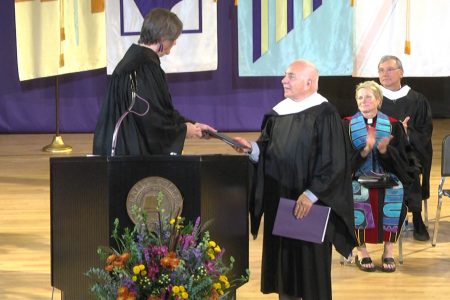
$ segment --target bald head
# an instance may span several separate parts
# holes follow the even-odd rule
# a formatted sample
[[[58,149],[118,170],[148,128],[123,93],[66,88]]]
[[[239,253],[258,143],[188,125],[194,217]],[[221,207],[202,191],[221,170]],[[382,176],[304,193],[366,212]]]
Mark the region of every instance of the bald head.
[[[306,60],[296,60],[289,65],[286,71],[285,76],[282,80],[284,91],[285,97],[291,99],[295,101],[300,101],[308,97],[314,93],[318,90],[318,86],[319,72],[314,64]]]

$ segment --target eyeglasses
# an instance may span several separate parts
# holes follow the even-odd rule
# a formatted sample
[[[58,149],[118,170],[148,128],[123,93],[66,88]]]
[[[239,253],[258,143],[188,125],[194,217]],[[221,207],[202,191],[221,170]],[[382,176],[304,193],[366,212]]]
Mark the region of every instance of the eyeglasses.
[[[378,68],[378,73],[381,74],[385,73],[389,73],[389,74],[396,70],[401,69],[399,68],[389,68],[385,70],[385,69],[380,68],[379,70]]]

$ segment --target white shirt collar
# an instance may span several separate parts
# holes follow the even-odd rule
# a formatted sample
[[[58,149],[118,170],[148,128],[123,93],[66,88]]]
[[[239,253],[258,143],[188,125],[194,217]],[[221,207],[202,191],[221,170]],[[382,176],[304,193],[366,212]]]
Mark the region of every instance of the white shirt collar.
[[[404,97],[407,95],[411,88],[407,85],[406,85],[397,91],[392,91],[385,88],[381,86],[382,92],[385,97],[390,100],[396,100],[400,98]]]
[[[317,105],[319,105],[324,102],[328,102],[326,98],[316,92],[315,93],[301,101],[297,102],[289,98],[283,100],[273,107],[273,110],[280,115],[285,115],[290,114],[297,113]]]

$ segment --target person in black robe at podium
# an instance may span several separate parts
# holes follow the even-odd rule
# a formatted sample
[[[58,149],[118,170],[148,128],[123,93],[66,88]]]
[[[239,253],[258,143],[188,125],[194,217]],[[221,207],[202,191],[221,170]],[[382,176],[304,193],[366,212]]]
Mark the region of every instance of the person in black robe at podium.
[[[433,152],[431,139],[433,130],[431,106],[425,96],[418,92],[413,90],[407,85],[401,86],[401,79],[403,76],[403,67],[399,57],[388,55],[382,57],[378,65],[379,80],[382,86],[382,92],[384,97],[380,111],[399,120],[401,120],[406,130],[412,151],[410,151],[412,164],[416,166],[415,178],[406,198],[408,209],[412,213],[414,230],[413,235],[414,239],[421,241],[426,241],[430,239],[427,229],[422,218],[422,200],[428,199],[430,194],[430,176]],[[420,183],[420,173],[423,177]]]
[[[317,93],[319,75],[315,65],[305,60],[298,60],[289,65],[282,81],[285,99],[279,103],[264,117],[261,134],[257,142],[250,142],[238,136],[233,139],[245,147],[235,149],[239,152],[247,152],[255,165],[254,191],[250,203],[251,231],[255,239],[264,213],[264,223],[261,292],[266,293],[278,293],[280,299],[332,299],[331,280],[332,245],[346,258],[357,244],[354,232],[353,206],[350,170],[346,150],[346,136],[341,119],[335,108],[324,97]],[[306,216],[313,205],[324,205],[330,207],[331,211],[324,242],[320,244],[276,236],[272,233],[280,197],[291,199],[296,202],[293,214],[299,218]]]
[[[166,154],[181,154],[184,146],[185,139],[206,137],[205,130],[216,130],[207,125],[195,122],[183,116],[174,108],[164,72],[160,65],[160,57],[169,54],[182,30],[182,21],[173,13],[163,8],[154,8],[144,19],[138,43],[131,46],[115,69],[109,81],[106,100],[103,104],[95,130],[93,145],[93,154],[100,155],[143,155]],[[117,145],[113,148],[113,141]]]

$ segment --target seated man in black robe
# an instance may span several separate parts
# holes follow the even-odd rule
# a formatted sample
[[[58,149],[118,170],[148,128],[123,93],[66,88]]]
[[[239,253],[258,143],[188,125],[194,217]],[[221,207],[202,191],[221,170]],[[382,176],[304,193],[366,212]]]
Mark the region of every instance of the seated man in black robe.
[[[431,107],[424,95],[413,90],[407,85],[401,86],[401,79],[403,76],[403,69],[401,61],[395,56],[388,55],[381,58],[378,67],[379,79],[382,86],[383,100],[380,111],[399,120],[401,120],[406,130],[411,148],[410,154],[410,159],[412,164],[416,165],[416,170],[414,175],[415,181],[406,192],[406,198],[408,209],[412,213],[413,217],[414,232],[413,235],[414,239],[421,241],[426,241],[430,238],[426,227],[423,221],[421,213],[422,209],[422,199],[429,199],[430,177],[433,150],[431,141],[433,128]],[[420,183],[420,173],[423,177]]]
[[[197,123],[184,117],[174,108],[164,72],[160,65],[160,57],[169,54],[182,30],[182,23],[174,13],[162,8],[155,8],[145,17],[138,43],[131,46],[115,69],[109,81],[106,100],[103,104],[94,134],[93,149],[93,154],[102,155],[142,155],[165,154],[182,154],[185,138],[202,138],[206,130],[216,131],[208,125]]]
[[[275,106],[264,118],[261,135],[257,141],[252,143],[240,137],[234,139],[246,148],[235,150],[248,152],[255,165],[255,190],[250,204],[251,232],[256,237],[261,219],[264,213],[264,225],[261,290],[264,293],[278,293],[281,299],[331,299],[331,261],[333,244],[340,253],[347,257],[355,245],[351,176],[346,151],[346,135],[339,115],[336,110],[324,97],[317,93],[319,76],[316,67],[308,61],[300,60],[289,65],[282,81],[285,99]],[[324,242],[320,244],[276,236],[272,232],[280,197],[291,199],[296,202],[293,214],[298,218],[305,217],[313,205],[324,205],[332,208]]]

